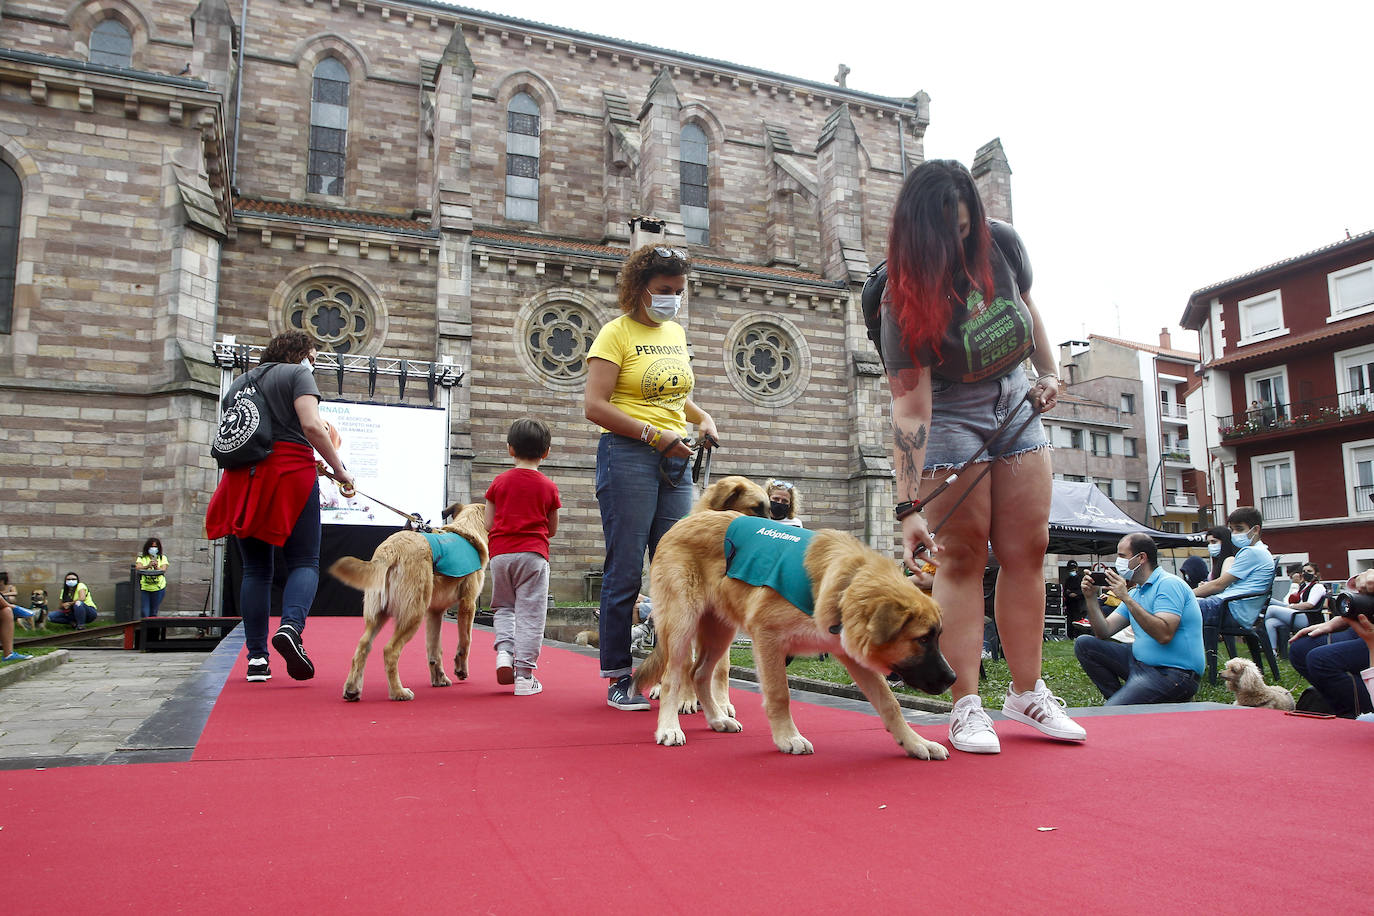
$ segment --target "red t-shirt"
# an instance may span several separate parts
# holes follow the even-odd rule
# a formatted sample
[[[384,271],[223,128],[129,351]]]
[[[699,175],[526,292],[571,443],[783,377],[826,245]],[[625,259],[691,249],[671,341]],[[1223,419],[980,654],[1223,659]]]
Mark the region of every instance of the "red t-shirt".
[[[537,470],[514,468],[497,476],[483,495],[494,507],[492,528],[489,532],[489,552],[491,556],[522,552],[536,553],[548,559],[548,517],[550,512],[562,507],[558,488],[547,476]]]

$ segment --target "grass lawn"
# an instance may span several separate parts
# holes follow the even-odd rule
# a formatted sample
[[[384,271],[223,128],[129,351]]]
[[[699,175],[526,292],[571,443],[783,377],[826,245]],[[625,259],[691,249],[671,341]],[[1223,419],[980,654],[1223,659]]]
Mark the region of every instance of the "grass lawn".
[[[1104,698],[1084,673],[1074,654],[1072,640],[1052,640],[1044,643],[1043,677],[1050,689],[1071,707],[1103,706]],[[853,683],[844,667],[834,659],[798,658],[787,668],[791,675],[848,685]],[[980,693],[987,708],[1000,709],[1010,678],[1005,660],[984,661],[985,676],[980,681]],[[1205,675],[1193,701],[1209,701],[1230,704],[1235,699],[1222,682],[1214,686],[1207,683]],[[1279,663],[1282,685],[1294,693],[1295,698],[1307,684],[1284,658]],[[746,668],[753,668],[752,649],[738,646],[731,649],[731,663]],[[921,692],[902,687],[898,691],[920,696]],[[1271,681],[1273,676],[1265,666],[1266,681]],[[1241,657],[1249,658],[1248,651],[1240,647]],[[944,693],[939,699],[951,701],[950,694]],[[1223,665],[1227,656],[1223,645],[1221,652]]]

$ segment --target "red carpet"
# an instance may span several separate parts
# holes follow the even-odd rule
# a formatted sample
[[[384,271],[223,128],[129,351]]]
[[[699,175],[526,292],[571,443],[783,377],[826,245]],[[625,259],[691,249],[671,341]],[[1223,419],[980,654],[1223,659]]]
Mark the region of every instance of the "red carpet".
[[[407,647],[401,677],[418,694],[414,703],[387,702],[379,648],[372,656],[362,703],[344,703],[339,694],[360,621],[324,617],[311,622],[305,639],[321,675],[300,685],[281,672],[266,686],[243,682],[243,659],[228,681],[191,762],[6,772],[0,834],[7,912],[228,911],[370,912],[382,909],[459,912],[847,912],[863,908],[1119,912],[1212,907],[1255,913],[1306,910],[1362,911],[1365,901],[1359,867],[1332,864],[1344,851],[1363,852],[1374,807],[1363,790],[1374,730],[1365,723],[1303,719],[1257,710],[1089,717],[1089,743],[1072,747],[1041,739],[1022,726],[999,722],[1004,754],[927,763],[903,758],[874,716],[797,703],[797,723],[817,748],[813,757],[790,758],[773,750],[757,694],[735,691],[744,733],[717,736],[692,716],[685,748],[652,745],[653,714],[610,710],[594,659],[546,648],[539,673],[547,692],[519,699],[494,683],[489,633],[475,634],[474,679],[443,690],[429,688],[421,637]],[[921,730],[943,741],[944,726]]]

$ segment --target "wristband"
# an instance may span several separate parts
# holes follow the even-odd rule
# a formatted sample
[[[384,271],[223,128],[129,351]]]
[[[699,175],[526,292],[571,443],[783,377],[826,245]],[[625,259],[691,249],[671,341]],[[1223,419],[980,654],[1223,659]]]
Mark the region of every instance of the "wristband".
[[[648,442],[651,448],[657,449],[658,444],[662,436],[662,430],[660,429],[655,431],[652,437]]]
[[[640,440],[646,443],[650,441],[651,435],[654,431],[654,427],[649,423],[645,423],[640,435]]]
[[[894,508],[894,515],[896,520],[900,521],[913,514],[919,511],[919,505],[908,500],[898,503]]]

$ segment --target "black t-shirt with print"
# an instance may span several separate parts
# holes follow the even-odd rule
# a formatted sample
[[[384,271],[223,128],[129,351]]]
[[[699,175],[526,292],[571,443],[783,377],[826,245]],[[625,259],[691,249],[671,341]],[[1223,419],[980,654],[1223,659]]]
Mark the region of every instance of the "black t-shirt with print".
[[[882,347],[888,373],[921,365],[929,365],[933,375],[946,380],[968,383],[1002,377],[1034,352],[1032,320],[1021,294],[1030,290],[1032,274],[1028,255],[1020,238],[1011,225],[989,218],[988,225],[994,243],[988,255],[995,288],[989,305],[978,290],[971,288],[964,302],[955,303],[940,344],[938,358],[930,348],[920,348],[913,355],[903,343],[900,325],[891,314],[886,300],[882,311]]]
[[[305,437],[294,405],[297,398],[304,395],[312,395],[318,400],[322,400],[319,390],[309,369],[299,364],[271,363],[258,378],[258,387],[266,401],[271,415],[273,441],[285,441],[305,445],[310,444]],[[232,403],[234,393],[241,389],[250,377],[250,373],[243,373],[231,386],[224,399],[226,403]]]

